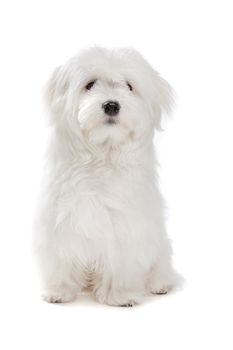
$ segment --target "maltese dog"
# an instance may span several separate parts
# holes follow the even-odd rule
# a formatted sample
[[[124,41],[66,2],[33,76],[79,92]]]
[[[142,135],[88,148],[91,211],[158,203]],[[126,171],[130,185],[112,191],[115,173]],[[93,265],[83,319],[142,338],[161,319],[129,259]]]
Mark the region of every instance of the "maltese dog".
[[[46,87],[46,100],[49,112],[51,135],[48,156],[48,170],[38,212],[36,232],[36,254],[44,292],[43,299],[49,302],[68,302],[74,299],[78,293],[88,288],[100,303],[111,305],[130,306],[139,303],[144,296],[150,293],[165,294],[176,284],[177,274],[172,268],[171,259],[172,252],[164,221],[164,202],[158,187],[157,163],[153,142],[154,129],[160,129],[162,115],[169,112],[172,101],[172,91],[169,85],[144,59],[137,51],[130,49],[117,49],[111,50],[95,47],[83,52],[55,70]]]

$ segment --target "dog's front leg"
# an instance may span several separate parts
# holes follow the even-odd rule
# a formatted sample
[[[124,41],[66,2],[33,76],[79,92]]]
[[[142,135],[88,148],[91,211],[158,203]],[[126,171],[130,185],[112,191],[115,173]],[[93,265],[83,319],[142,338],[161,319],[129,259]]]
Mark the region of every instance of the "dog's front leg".
[[[61,303],[68,302],[74,299],[79,291],[82,289],[83,281],[83,276],[79,267],[73,264],[71,259],[67,256],[62,256],[57,252],[55,247],[48,246],[39,248],[38,255],[39,268],[40,272],[43,291],[42,297],[45,301],[53,303]]]
[[[103,271],[98,283],[96,284],[94,289],[95,295],[98,301],[105,304],[116,306],[132,306],[139,303],[145,294],[145,280],[146,272],[142,270],[141,266],[138,266],[136,260],[135,262],[131,261],[127,258],[119,257],[118,261],[114,263],[113,261],[107,262],[104,271]]]
[[[154,265],[149,274],[148,292],[154,294],[165,294],[170,290],[179,285],[182,281],[180,276],[176,273],[172,267],[171,262],[171,260],[169,256],[164,255],[163,257],[159,258],[155,264]]]

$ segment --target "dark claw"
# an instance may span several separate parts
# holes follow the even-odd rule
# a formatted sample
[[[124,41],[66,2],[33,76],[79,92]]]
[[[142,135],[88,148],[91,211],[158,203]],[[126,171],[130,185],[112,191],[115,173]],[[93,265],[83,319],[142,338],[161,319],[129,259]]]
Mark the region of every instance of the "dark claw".
[[[159,291],[155,293],[158,295],[163,295],[167,294],[167,291]]]

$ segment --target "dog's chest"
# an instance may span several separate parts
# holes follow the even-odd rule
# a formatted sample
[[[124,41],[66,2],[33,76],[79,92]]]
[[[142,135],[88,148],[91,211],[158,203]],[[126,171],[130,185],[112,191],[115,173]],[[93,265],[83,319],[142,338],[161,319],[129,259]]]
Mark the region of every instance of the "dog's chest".
[[[142,238],[142,232],[150,232],[150,224],[153,217],[153,201],[154,201],[152,181],[148,181],[147,172],[139,167],[128,167],[104,166],[92,167],[85,166],[79,167],[69,172],[69,176],[65,178],[61,185],[57,210],[59,222],[65,224],[66,232],[70,232],[72,238],[79,246],[83,244],[87,241],[93,243],[93,249],[103,241],[109,242],[110,237],[115,237],[116,233],[118,238],[123,239],[132,237],[139,240]]]
[[[138,166],[127,166],[99,165],[94,167],[85,165],[81,167],[80,166],[69,171],[64,179],[60,182],[59,211],[62,211],[64,218],[64,211],[67,215],[72,216],[72,220],[82,220],[87,217],[100,221],[105,215],[105,219],[111,212],[125,213],[125,215],[130,215],[130,211],[136,213],[137,211],[141,213],[144,208],[149,206],[147,202],[151,196],[151,189],[152,181],[148,181],[146,177],[146,172]]]
[[[80,179],[76,181],[76,186],[77,196],[88,195],[92,196],[103,205],[116,207],[118,203],[122,207],[126,203],[131,201],[135,201],[136,197],[144,190],[144,180],[143,175],[139,168],[124,167],[116,166],[100,166],[95,169],[91,168],[82,170],[80,168]]]

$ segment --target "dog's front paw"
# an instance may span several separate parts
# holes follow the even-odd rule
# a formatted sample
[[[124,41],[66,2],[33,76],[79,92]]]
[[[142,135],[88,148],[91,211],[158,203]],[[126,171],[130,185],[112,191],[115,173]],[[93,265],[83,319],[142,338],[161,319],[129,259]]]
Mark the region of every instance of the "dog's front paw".
[[[55,290],[51,290],[47,291],[42,294],[42,299],[47,302],[50,303],[64,303],[69,302],[75,299],[76,295],[77,294],[73,291],[66,289],[60,289]]]
[[[140,303],[141,299],[141,296],[137,294],[133,293],[123,292],[111,290],[106,292],[104,288],[100,288],[96,291],[95,295],[98,301],[102,304],[106,304],[112,306],[131,307],[135,305]]]
[[[135,301],[132,300],[126,304],[121,305],[119,306],[126,307],[133,307],[135,305]]]
[[[152,289],[151,292],[152,294],[163,295],[168,293],[168,288],[166,287],[162,287],[160,288]]]

